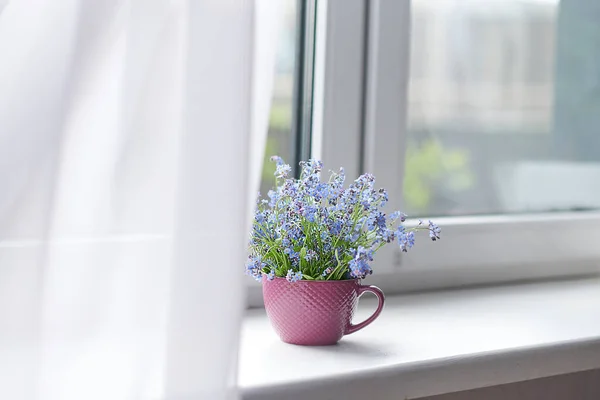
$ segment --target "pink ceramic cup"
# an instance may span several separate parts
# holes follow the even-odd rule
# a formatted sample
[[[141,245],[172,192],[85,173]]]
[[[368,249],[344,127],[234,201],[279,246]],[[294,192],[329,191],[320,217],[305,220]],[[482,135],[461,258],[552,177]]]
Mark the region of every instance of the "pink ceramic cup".
[[[265,308],[272,325],[282,341],[293,344],[302,345],[331,345],[336,343],[345,335],[353,333],[365,327],[374,321],[382,311],[384,304],[384,293],[376,286],[361,285],[359,279],[336,281],[309,281],[289,282],[283,278],[276,278],[270,281],[263,277],[263,292]],[[360,296],[367,291],[374,293],[378,297],[379,303],[377,309],[369,318],[358,324],[352,324],[352,319]]]

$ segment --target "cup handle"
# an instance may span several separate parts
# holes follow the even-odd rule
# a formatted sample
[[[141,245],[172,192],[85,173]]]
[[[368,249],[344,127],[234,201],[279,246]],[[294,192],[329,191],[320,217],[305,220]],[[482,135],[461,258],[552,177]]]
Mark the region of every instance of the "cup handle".
[[[358,291],[358,297],[360,298],[365,292],[369,292],[373,293],[377,296],[378,300],[378,306],[374,313],[368,318],[364,321],[358,324],[354,324],[350,323],[345,333],[346,335],[351,334],[365,327],[374,321],[380,314],[383,308],[385,300],[385,296],[381,289],[375,286],[369,285],[360,285]]]

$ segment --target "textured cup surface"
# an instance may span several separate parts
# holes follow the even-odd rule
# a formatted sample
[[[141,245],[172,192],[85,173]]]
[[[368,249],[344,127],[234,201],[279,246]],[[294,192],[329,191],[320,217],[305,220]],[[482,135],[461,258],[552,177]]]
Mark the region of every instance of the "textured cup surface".
[[[383,306],[383,294],[378,288],[361,285],[358,279],[354,280],[332,281],[301,281],[292,283],[283,278],[275,278],[272,282],[263,277],[263,292],[265,308],[274,329],[283,342],[301,345],[329,345],[337,343],[345,334],[353,333],[372,322],[379,314]],[[361,324],[355,325],[351,324],[359,297],[365,291],[372,291],[379,297],[379,306],[376,312],[368,319]]]

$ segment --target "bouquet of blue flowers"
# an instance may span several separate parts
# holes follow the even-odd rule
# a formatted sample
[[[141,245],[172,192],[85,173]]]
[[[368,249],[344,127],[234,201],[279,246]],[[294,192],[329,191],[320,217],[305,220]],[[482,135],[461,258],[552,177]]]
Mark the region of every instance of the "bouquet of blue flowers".
[[[302,280],[330,280],[361,279],[372,273],[370,264],[379,248],[396,240],[404,253],[415,245],[415,231],[428,229],[430,238],[434,241],[440,239],[440,228],[431,221],[427,224],[420,221],[416,226],[409,228],[403,226],[407,216],[397,210],[387,215],[382,211],[388,200],[386,189],[375,189],[375,176],[365,173],[344,189],[345,176],[343,168],[337,172],[332,172],[327,182],[321,182],[320,177],[323,166],[322,161],[314,160],[300,163],[301,171],[300,180],[289,177],[292,168],[279,157],[275,156],[270,159],[276,163],[276,187],[268,192],[268,199],[259,198],[253,224],[250,241],[250,253],[246,267],[246,273],[258,280],[282,277],[291,282]]]

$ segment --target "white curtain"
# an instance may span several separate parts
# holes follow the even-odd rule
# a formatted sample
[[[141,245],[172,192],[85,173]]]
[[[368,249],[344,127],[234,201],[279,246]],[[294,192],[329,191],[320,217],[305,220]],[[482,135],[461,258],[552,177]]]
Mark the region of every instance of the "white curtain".
[[[270,102],[274,56],[271,44],[255,42],[276,26],[279,15],[260,2],[236,0],[0,0],[0,399],[23,400],[235,399],[235,373],[240,319],[244,308],[243,264],[246,246],[245,226],[250,217],[248,200],[256,194]],[[265,19],[257,24],[254,19],[262,14]]]

